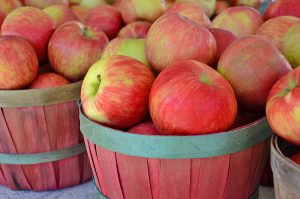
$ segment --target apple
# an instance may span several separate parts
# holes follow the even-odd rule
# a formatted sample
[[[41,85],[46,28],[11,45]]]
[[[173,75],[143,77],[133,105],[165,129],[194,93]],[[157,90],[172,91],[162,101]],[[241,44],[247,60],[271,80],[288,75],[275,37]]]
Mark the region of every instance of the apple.
[[[287,73],[292,69],[288,62],[272,43],[263,37],[259,36],[246,36],[235,41],[229,46],[226,49],[221,56],[217,68],[218,72],[228,80],[232,86],[235,92],[235,94],[241,107],[246,111],[252,112],[255,111],[260,111],[264,110],[267,96],[272,86],[279,78]]]
[[[224,51],[236,38],[231,32],[223,29],[215,28],[209,28],[208,30],[210,31],[215,38],[216,40],[217,47],[217,51],[215,59],[214,66],[217,65],[218,62],[220,57]]]
[[[69,1],[67,0],[24,0],[24,4],[27,6],[31,6],[36,7],[42,9],[52,5],[59,4],[63,4],[67,6],[69,6]]]
[[[297,145],[300,145],[300,97],[299,93],[300,89],[299,82],[300,84],[300,66],[287,74],[281,78],[275,83],[270,92],[268,96],[266,108],[266,113],[268,121],[274,132],[286,140]]]
[[[160,135],[160,133],[156,128],[153,123],[154,122],[146,122],[139,124],[135,126],[128,130],[128,132],[136,134],[153,135]]]
[[[90,9],[87,8],[79,5],[73,5],[69,7],[71,8],[70,9],[76,16],[81,22],[84,22],[85,18],[86,18],[87,14],[88,13]]]
[[[162,15],[166,8],[166,4],[165,0],[145,0],[141,1],[137,0],[115,0],[114,2],[114,6],[121,12],[123,19],[126,24],[139,20],[143,20],[151,22],[153,22]]]
[[[105,32],[109,39],[112,39],[116,37],[122,25],[122,18],[120,13],[117,9],[112,6],[108,5],[102,5],[104,6],[99,6],[94,8],[88,12],[86,17],[84,21],[87,26],[91,26],[92,27],[97,31],[101,31]]]
[[[91,65],[101,58],[102,51],[107,44],[108,40],[107,36],[101,31],[95,31],[95,30],[85,26],[81,23],[77,21],[72,21],[63,24],[55,31],[49,42],[48,49],[48,55],[50,63],[54,70],[58,73],[62,75],[72,81],[77,81],[82,79],[88,70]]]
[[[216,16],[212,22],[212,27],[215,28],[221,28],[230,31],[237,37],[243,37],[249,35],[254,34],[259,27],[263,22],[263,20],[261,16],[258,11],[253,8],[244,6],[237,6],[235,7],[231,7],[223,11],[223,12]]]
[[[233,90],[228,82],[212,68],[205,64],[194,60],[183,60],[174,63],[169,67],[160,73],[154,82],[150,92],[149,103],[150,113],[154,124],[160,133],[167,135],[191,135],[217,133],[228,129],[234,121],[237,113],[237,102]]]
[[[298,153],[294,155],[290,158],[294,161],[294,162],[300,165],[300,153]]]
[[[298,0],[278,0],[273,2],[269,5],[264,13],[264,20],[267,20],[275,17],[282,16],[294,16],[300,18],[300,11],[299,13],[300,7],[300,1]]]
[[[90,9],[101,5],[105,5],[108,3],[104,0],[81,0],[80,4],[78,4],[82,6]]]
[[[3,23],[1,29],[1,35],[15,35],[26,39],[32,44],[36,51],[38,56],[39,62],[44,62],[47,58],[47,48],[48,42],[55,28],[55,23],[50,16],[49,17],[46,13],[39,9],[34,7],[20,7],[8,14]]]
[[[201,61],[204,63],[213,63],[217,50],[216,43],[214,36],[205,28],[184,17],[177,14],[165,14],[156,21],[153,24],[150,29],[146,38],[146,47],[145,45],[147,59],[150,65],[158,72],[163,70],[176,61],[190,59]]]
[[[152,24],[148,22],[144,21],[137,21],[128,24],[121,29],[118,34],[118,37],[122,37],[133,38],[139,39],[146,38],[148,32]]]
[[[38,59],[36,53],[34,49],[30,44],[30,43],[23,39],[19,37],[15,36],[1,36],[0,39],[0,89],[20,89],[26,86],[32,82],[35,78],[38,72]]]
[[[55,22],[57,27],[62,24],[68,21],[78,20],[76,16],[67,6],[59,4],[55,4],[57,5],[53,5],[45,8],[42,10],[47,13],[54,21]]]
[[[1,0],[0,3],[0,11],[7,15],[9,13],[15,9],[22,6],[22,3],[18,0]]]
[[[190,2],[175,2],[177,3],[173,3],[166,13],[176,13],[185,17],[193,21],[198,24],[203,26],[208,27],[211,25],[211,21],[210,20],[205,13],[201,7],[201,6],[196,3]]]
[[[139,123],[144,119],[148,112],[149,93],[154,79],[152,72],[142,63],[130,57],[119,55],[111,56],[103,58],[94,64],[89,70],[84,78],[81,91],[82,107],[86,116],[95,121],[115,128],[122,129],[133,126]]]
[[[256,35],[264,36],[268,39],[273,42],[280,52],[283,52],[283,42],[285,34],[288,32],[289,28],[297,22],[300,22],[300,19],[296,17],[290,16],[281,16],[270,19],[262,24],[256,32]]]
[[[216,3],[215,14],[217,15],[224,11],[225,10],[230,7],[230,5],[228,1],[224,0],[218,0]]]
[[[197,3],[202,7],[204,11],[209,17],[213,15],[216,7],[216,0],[175,0],[175,2],[193,2]]]
[[[258,9],[260,7],[262,0],[233,0],[233,4],[236,6],[245,6],[252,7]]]
[[[29,89],[39,89],[44,88],[57,87],[71,83],[68,80],[62,76],[55,73],[42,73],[44,74],[39,74],[37,77],[30,86]]]
[[[287,31],[287,32],[284,37],[283,46],[283,53],[290,63],[294,68],[299,66],[300,64],[300,24],[299,22],[295,24]]]
[[[103,51],[102,56],[103,57],[105,57],[113,55],[122,55],[130,57],[135,59],[141,62],[147,66],[148,66],[148,68],[152,70],[148,62],[147,61],[145,53],[145,39],[122,38],[119,37],[110,41]]]
[[[0,11],[0,28],[6,16],[6,14],[4,12]]]

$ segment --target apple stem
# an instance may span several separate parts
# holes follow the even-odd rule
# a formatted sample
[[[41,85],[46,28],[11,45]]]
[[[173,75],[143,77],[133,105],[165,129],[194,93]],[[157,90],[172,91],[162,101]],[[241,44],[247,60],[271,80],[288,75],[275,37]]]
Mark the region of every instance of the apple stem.
[[[98,81],[101,82],[101,75],[99,73],[97,76]]]

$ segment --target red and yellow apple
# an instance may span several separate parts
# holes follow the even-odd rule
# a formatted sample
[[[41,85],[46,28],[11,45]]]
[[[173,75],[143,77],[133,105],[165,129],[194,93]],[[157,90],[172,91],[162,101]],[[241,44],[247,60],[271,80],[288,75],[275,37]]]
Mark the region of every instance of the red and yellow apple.
[[[107,4],[106,0],[81,0],[79,4],[81,6],[86,7],[84,8],[88,8],[90,9],[98,6],[105,5]]]
[[[55,29],[55,23],[51,17],[41,10],[37,8],[33,7],[20,7],[8,14],[3,23],[1,29],[1,35],[13,35],[21,37],[26,39],[32,44],[36,51],[38,56],[39,62],[44,62],[47,58],[47,46],[50,38],[52,34]]]
[[[77,18],[76,16],[67,6],[59,4],[55,4],[57,5],[53,5],[45,8],[42,10],[47,13],[54,21],[55,22],[57,27],[62,24],[69,21],[77,20]]]
[[[0,11],[6,14],[6,15],[15,9],[22,6],[22,3],[18,0],[1,0],[0,3]]]
[[[281,16],[270,19],[262,24],[256,32],[256,35],[264,36],[272,42],[274,43],[274,44],[280,52],[283,52],[283,42],[285,34],[287,33],[290,27],[294,24],[298,22],[300,22],[300,19],[296,17],[290,16]]]
[[[108,5],[102,5],[104,6],[99,6],[94,8],[88,12],[86,17],[85,18],[84,23],[88,26],[92,27],[97,31],[103,31],[107,35],[109,39],[111,39],[115,38],[121,28],[122,24],[122,18],[120,13],[117,9],[112,6]]]
[[[249,35],[254,34],[259,27],[263,22],[263,20],[261,16],[258,11],[253,8],[244,6],[238,6],[234,7],[231,7],[225,10],[218,15],[216,16],[212,22],[212,27],[215,28],[219,28],[224,29],[230,31],[237,37],[243,37]]]
[[[25,40],[21,38],[14,36],[1,36],[0,39],[0,89],[20,89],[30,84],[34,80],[37,75],[38,71],[38,59],[35,51],[33,47]]]
[[[300,64],[300,24],[299,22],[295,24],[294,24],[287,32],[284,37],[283,44],[283,53],[290,63],[294,68],[299,66]]]
[[[239,103],[244,110],[251,112],[264,110],[267,96],[273,85],[278,79],[290,71],[291,67],[288,62],[272,43],[263,37],[259,36],[247,36],[235,41],[229,46],[226,49],[221,56],[217,68],[218,72],[228,80],[232,86]]]
[[[260,7],[261,3],[262,0],[233,0],[233,5],[238,6],[245,6],[252,7],[258,9]]]
[[[90,9],[79,5],[74,5],[70,6],[70,9],[76,16],[81,22],[84,22],[85,18],[86,18],[87,14],[88,13]]]
[[[226,0],[218,0],[216,3],[215,14],[217,15],[224,11],[225,10],[230,7],[230,5],[228,1]]]
[[[287,74],[278,80],[274,85],[269,93],[266,108],[266,113],[268,121],[274,132],[286,140],[290,142],[295,144],[300,145],[300,66]]]
[[[39,74],[35,80],[32,83],[29,88],[32,89],[37,89],[46,88],[57,87],[71,83],[66,79],[66,78],[62,76],[55,73],[42,73],[44,74]]]
[[[115,128],[122,129],[134,126],[142,121],[148,113],[148,104],[149,94],[154,78],[152,73],[147,66],[136,60],[126,56],[117,55],[113,56],[110,56],[103,58],[94,64],[89,70],[84,79],[81,91],[82,107],[86,116],[95,121]]]
[[[153,135],[160,135],[160,133],[156,128],[153,123],[154,122],[146,122],[139,124],[135,126],[128,130],[128,132],[136,134]]]
[[[56,72],[62,75],[72,81],[77,81],[82,79],[88,70],[91,65],[101,58],[102,51],[107,44],[108,40],[107,36],[101,31],[95,31],[89,27],[85,27],[82,23],[76,21],[72,21],[64,24],[59,27],[54,33],[49,42],[48,49],[48,55],[51,65]]]
[[[150,29],[146,38],[146,56],[149,63],[158,73],[163,70],[176,61],[190,59],[197,60],[209,64],[213,62],[217,51],[216,42],[214,36],[205,28],[184,17],[177,14],[165,14],[156,21],[153,24]]]
[[[264,13],[264,20],[267,20],[275,17],[282,16],[294,16],[300,18],[300,11],[299,13],[300,7],[300,1],[298,0],[278,0],[273,2],[269,5]]]
[[[193,2],[197,3],[202,7],[204,11],[209,17],[213,15],[216,7],[216,0],[177,0],[174,2]]]
[[[212,68],[205,64],[194,60],[185,60],[176,62],[160,73],[154,82],[150,92],[149,105],[150,112],[153,122],[157,128],[162,134],[171,135],[191,135],[215,133],[225,131],[231,126],[235,119],[237,112],[237,102],[233,90],[228,82]]]
[[[201,7],[201,6],[196,3],[190,2],[176,2],[172,4],[172,5],[167,11],[166,13],[175,13],[185,17],[200,25],[207,27],[208,27],[211,25],[211,21],[210,20]]]
[[[133,38],[140,39],[146,38],[148,32],[152,24],[148,22],[144,21],[136,21],[131,23],[130,23],[125,26],[119,31],[118,36],[119,37]]]
[[[24,0],[24,4],[27,6],[31,6],[36,7],[42,9],[52,5],[58,4],[62,4],[68,6],[69,6],[69,1],[67,0]]]
[[[4,12],[0,11],[0,27],[1,27],[4,20],[6,16],[6,14]]]
[[[126,24],[139,20],[143,20],[151,22],[153,22],[162,15],[166,8],[166,4],[165,0],[115,0],[114,2],[114,6],[121,12],[122,16],[123,19]]]

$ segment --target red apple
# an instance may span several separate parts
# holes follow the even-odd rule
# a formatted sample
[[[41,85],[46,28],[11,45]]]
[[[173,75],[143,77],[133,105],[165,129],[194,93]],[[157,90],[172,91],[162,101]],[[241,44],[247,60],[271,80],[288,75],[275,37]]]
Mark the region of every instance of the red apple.
[[[268,7],[264,13],[264,20],[267,20],[275,17],[282,16],[294,16],[300,18],[300,11],[299,13],[300,7],[300,1],[298,0],[278,0],[273,2],[268,6]]]
[[[0,39],[0,89],[19,89],[24,87],[31,83],[35,78],[38,72],[38,61],[36,53],[33,47],[25,40],[21,38],[14,36],[1,36]]]
[[[296,17],[290,16],[280,16],[271,19],[263,23],[256,32],[256,35],[264,36],[272,42],[273,42],[280,52],[283,52],[283,42],[285,34],[286,34],[291,26],[297,22],[300,22],[300,19]]]
[[[286,140],[295,144],[300,145],[300,84],[300,66],[287,74],[278,80],[274,85],[269,93],[266,108],[266,114],[270,125],[275,133]]]
[[[272,43],[263,37],[259,36],[248,36],[243,38],[242,38],[235,41],[224,51],[220,58],[217,69],[219,73],[225,77],[231,84],[235,92],[235,94],[241,107],[250,112],[264,110],[267,96],[272,86],[279,78],[287,73],[291,70],[291,67],[284,57],[276,48]]]
[[[150,113],[154,123],[158,130],[164,134],[173,135],[190,135],[216,133],[227,130],[233,123],[237,113],[237,104],[233,90],[228,82],[212,68],[200,62],[192,60],[184,60],[176,62],[159,74],[152,86],[150,94],[149,103]]]
[[[294,24],[287,32],[284,37],[283,44],[283,53],[290,63],[294,68],[299,66],[300,64],[300,22],[299,22],[295,24]]]
[[[156,128],[153,123],[154,122],[146,122],[139,124],[135,126],[128,130],[128,132],[136,134],[153,135],[159,135],[160,133]]]
[[[142,121],[147,114],[148,110],[148,102],[149,94],[154,77],[151,71],[142,63],[132,58],[125,56],[118,55],[114,56],[110,56],[103,58],[94,64],[89,70],[84,79],[81,91],[82,106],[85,114],[91,119],[97,122],[120,129],[130,127],[135,125]]]
[[[300,165],[300,153],[298,153],[294,155],[290,158],[294,161],[294,162]]]
[[[76,16],[81,22],[84,22],[85,18],[86,18],[87,14],[88,13],[90,9],[87,8],[79,5],[74,5],[70,7],[70,9]]]
[[[22,6],[22,3],[18,0],[1,0],[0,3],[0,11],[6,14],[10,13],[12,11],[17,8]]]
[[[153,24],[150,29],[146,38],[146,56],[149,63],[155,70],[159,72],[163,70],[176,61],[190,59],[201,61],[204,63],[213,63],[216,53],[216,42],[214,36],[205,28],[199,25],[188,19],[177,14],[165,14],[156,21]]]
[[[166,4],[165,0],[115,0],[114,2],[114,6],[121,12],[122,16],[123,19],[126,24],[139,20],[143,20],[151,22],[153,22],[162,15],[166,8]]]
[[[86,17],[84,21],[87,26],[91,26],[92,27],[97,31],[101,31],[105,32],[107,36],[111,39],[115,38],[121,28],[122,24],[122,18],[120,13],[117,9],[112,6],[108,5],[103,5],[105,6],[100,6],[96,7],[88,12]]]
[[[216,6],[216,0],[177,0],[174,2],[193,2],[197,3],[202,7],[204,11],[208,16],[212,16],[214,13]]]
[[[215,59],[214,65],[217,65],[218,62],[220,57],[224,51],[236,38],[231,32],[223,29],[215,28],[209,28],[208,30],[212,33],[216,40],[217,46],[217,51]]]
[[[254,34],[259,27],[263,22],[263,20],[261,16],[258,11],[253,8],[244,6],[237,6],[235,7],[231,7],[223,11],[223,12],[216,16],[212,22],[212,27],[215,28],[221,28],[230,31],[237,37],[243,37],[249,35]]]
[[[228,1],[224,0],[218,0],[216,3],[215,14],[217,15],[224,11],[225,10],[230,7],[230,5]]]
[[[59,4],[55,4],[57,5],[53,5],[45,8],[42,10],[47,13],[55,22],[57,27],[62,24],[69,21],[77,20],[77,18],[76,16],[67,6]]]
[[[4,12],[0,11],[0,27],[1,27],[4,20],[6,16],[6,14]]]
[[[170,7],[166,13],[176,13],[189,19],[200,25],[207,27],[208,27],[211,25],[211,21],[210,20],[205,13],[201,7],[201,6],[196,3],[190,2],[176,2]]]
[[[42,9],[52,5],[59,4],[63,4],[67,6],[69,6],[69,1],[67,0],[24,0],[25,5],[27,6],[31,6],[36,7]]]
[[[56,87],[68,84],[70,83],[67,79],[62,76],[55,73],[44,73],[39,75],[38,75],[36,79],[34,81],[30,86],[29,88],[32,89],[38,89],[45,88]]]
[[[47,58],[47,48],[48,42],[55,28],[55,24],[51,17],[41,10],[37,8],[31,7],[20,7],[8,14],[3,23],[1,29],[1,35],[14,35],[19,36],[28,40],[32,44],[36,51],[40,62],[44,62]]]
[[[148,32],[152,24],[148,22],[144,21],[137,21],[128,24],[121,29],[118,34],[119,37],[134,38],[138,39],[141,38],[146,38]]]
[[[64,76],[70,80],[73,81],[81,80],[84,76],[88,70],[90,66],[98,60],[101,56],[102,51],[107,44],[108,40],[107,36],[101,31],[96,31],[76,21],[71,21],[73,22],[68,22],[60,26],[54,33],[49,42],[48,49],[48,55],[51,65],[56,72]]]

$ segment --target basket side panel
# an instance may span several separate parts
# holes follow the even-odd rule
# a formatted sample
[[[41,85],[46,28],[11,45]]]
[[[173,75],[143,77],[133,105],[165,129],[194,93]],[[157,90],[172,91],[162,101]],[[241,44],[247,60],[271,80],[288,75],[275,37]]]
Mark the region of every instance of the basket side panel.
[[[87,152],[83,153],[84,154],[79,155],[79,161],[81,173],[81,183],[83,183],[91,179],[92,173],[91,164],[90,166],[89,158]],[[80,132],[79,138],[79,142],[81,143],[85,142],[83,137],[81,133]],[[88,148],[86,145],[86,149]]]

